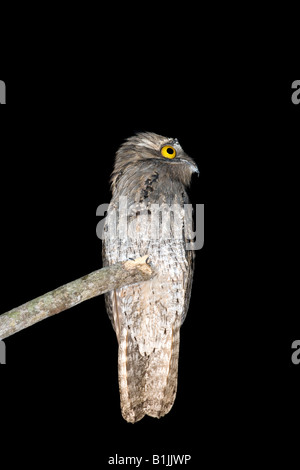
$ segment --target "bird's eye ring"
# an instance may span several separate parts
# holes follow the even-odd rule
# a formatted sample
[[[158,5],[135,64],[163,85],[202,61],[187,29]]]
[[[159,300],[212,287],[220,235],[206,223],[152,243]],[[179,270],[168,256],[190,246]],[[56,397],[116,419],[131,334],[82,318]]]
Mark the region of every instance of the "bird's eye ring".
[[[172,146],[168,145],[161,147],[161,153],[165,158],[172,159],[176,156],[176,151]]]

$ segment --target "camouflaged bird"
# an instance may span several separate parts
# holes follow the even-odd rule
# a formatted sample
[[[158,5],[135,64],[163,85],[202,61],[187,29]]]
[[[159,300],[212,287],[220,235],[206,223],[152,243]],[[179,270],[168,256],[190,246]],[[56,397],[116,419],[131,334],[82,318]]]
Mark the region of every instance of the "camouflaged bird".
[[[103,233],[103,266],[147,255],[158,274],[151,280],[115,290],[106,294],[106,307],[117,337],[119,346],[118,366],[121,409],[124,419],[133,423],[141,419],[146,415],[159,418],[169,412],[175,400],[177,385],[179,346],[179,331],[187,313],[192,285],[194,252],[187,248],[188,237],[184,215],[184,205],[189,203],[186,187],[190,184],[192,173],[199,172],[195,163],[182,149],[177,139],[164,137],[153,133],[145,132],[128,138],[119,149],[116,154],[115,164],[111,179],[113,196],[107,212]]]

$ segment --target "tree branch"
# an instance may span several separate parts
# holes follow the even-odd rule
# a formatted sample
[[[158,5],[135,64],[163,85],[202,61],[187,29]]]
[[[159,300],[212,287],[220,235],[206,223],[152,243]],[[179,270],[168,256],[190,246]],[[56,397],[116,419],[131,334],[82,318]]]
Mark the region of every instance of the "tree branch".
[[[45,294],[5,313],[0,316],[0,340],[5,338],[42,320],[53,315],[68,309],[84,301],[117,288],[151,279],[156,274],[148,262],[147,264],[148,255],[133,261],[128,261],[100,269]]]

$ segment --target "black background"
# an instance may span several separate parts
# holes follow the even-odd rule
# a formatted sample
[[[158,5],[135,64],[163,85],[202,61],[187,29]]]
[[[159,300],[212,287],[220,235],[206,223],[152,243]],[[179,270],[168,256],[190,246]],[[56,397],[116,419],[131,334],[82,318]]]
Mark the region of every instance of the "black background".
[[[126,50],[120,59],[104,60],[80,55],[80,60],[62,53],[54,58],[55,68],[44,59],[30,67],[25,67],[25,59],[9,74],[0,69],[7,86],[7,107],[1,109],[1,313],[101,267],[101,242],[96,238],[97,206],[110,200],[109,180],[115,152],[124,139],[136,132],[146,130],[178,138],[184,150],[194,158],[200,168],[200,178],[193,178],[190,194],[192,203],[205,203],[205,246],[198,253],[190,310],[181,332],[178,394],[171,412],[160,420],[146,418],[132,426],[121,418],[117,377],[117,341],[105,311],[103,297],[96,298],[26,329],[6,339],[7,366],[1,369],[3,398],[7,404],[7,436],[17,432],[25,437],[29,428],[48,461],[56,462],[59,449],[67,462],[71,455],[90,465],[94,460],[104,466],[110,455],[140,456],[151,459],[152,454],[191,454],[195,467],[208,457],[212,465],[216,460],[235,461],[241,448],[246,460],[256,459],[257,451],[263,450],[267,462],[275,445],[277,458],[286,459],[285,437],[291,456],[295,445],[294,425],[299,417],[299,367],[291,363],[291,343],[299,337],[299,319],[294,298],[297,282],[292,270],[297,264],[296,236],[297,232],[297,161],[300,107],[291,103],[291,83],[298,77],[280,78],[273,73],[246,75],[243,70],[216,71],[211,68],[200,69],[198,62],[179,64],[174,54],[156,58],[154,68],[147,62],[132,64]],[[50,429],[51,441],[44,437]]]
[[[66,72],[55,82],[27,77],[24,82],[6,80],[7,88],[6,116],[2,118],[2,160],[3,164],[1,196],[2,202],[2,269],[5,286],[1,302],[1,311],[6,311],[59,286],[101,267],[101,242],[96,235],[96,226],[100,219],[96,215],[97,206],[110,201],[109,179],[116,151],[125,138],[139,131],[147,130],[178,138],[185,151],[194,157],[200,169],[200,178],[194,178],[189,194],[193,203],[205,203],[206,170],[201,134],[210,126],[201,122],[201,88],[196,95],[188,90],[184,95],[166,82],[160,89],[154,81],[148,93],[149,82],[125,83],[121,80],[111,81],[109,77],[75,77]],[[179,383],[176,405],[164,419],[156,420],[147,417],[133,426],[123,420],[120,410],[117,371],[117,340],[105,310],[103,297],[99,297],[37,324],[6,339],[7,361],[6,396],[17,400],[20,393],[27,405],[19,410],[24,417],[24,433],[29,419],[35,422],[36,430],[50,426],[55,428],[58,445],[67,446],[63,436],[65,432],[72,441],[84,442],[87,436],[91,454],[96,451],[101,465],[117,453],[123,456],[136,455],[151,459],[153,454],[191,454],[195,460],[199,437],[192,429],[193,422],[201,423],[205,402],[213,388],[205,386],[203,377],[208,369],[206,357],[214,347],[214,338],[207,325],[205,309],[211,292],[212,270],[205,273],[207,255],[206,248],[198,251],[194,285],[195,294],[189,314],[182,331]],[[18,100],[26,87],[30,98],[30,106],[19,106]]]

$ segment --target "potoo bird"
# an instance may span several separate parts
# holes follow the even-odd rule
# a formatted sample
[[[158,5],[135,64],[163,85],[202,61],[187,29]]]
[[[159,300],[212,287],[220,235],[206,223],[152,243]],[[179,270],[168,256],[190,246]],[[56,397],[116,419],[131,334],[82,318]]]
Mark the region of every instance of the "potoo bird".
[[[179,346],[179,331],[187,313],[192,286],[194,251],[187,247],[190,236],[187,229],[186,207],[189,203],[186,188],[190,183],[193,171],[199,173],[196,163],[182,149],[177,139],[164,137],[150,132],[144,132],[128,138],[117,151],[111,180],[113,196],[108,209],[103,232],[103,266],[148,255],[157,274],[153,279],[111,291],[105,295],[107,311],[116,334],[119,346],[118,359],[118,368],[121,410],[126,421],[134,423],[147,415],[160,418],[169,412],[175,400],[177,384]]]

